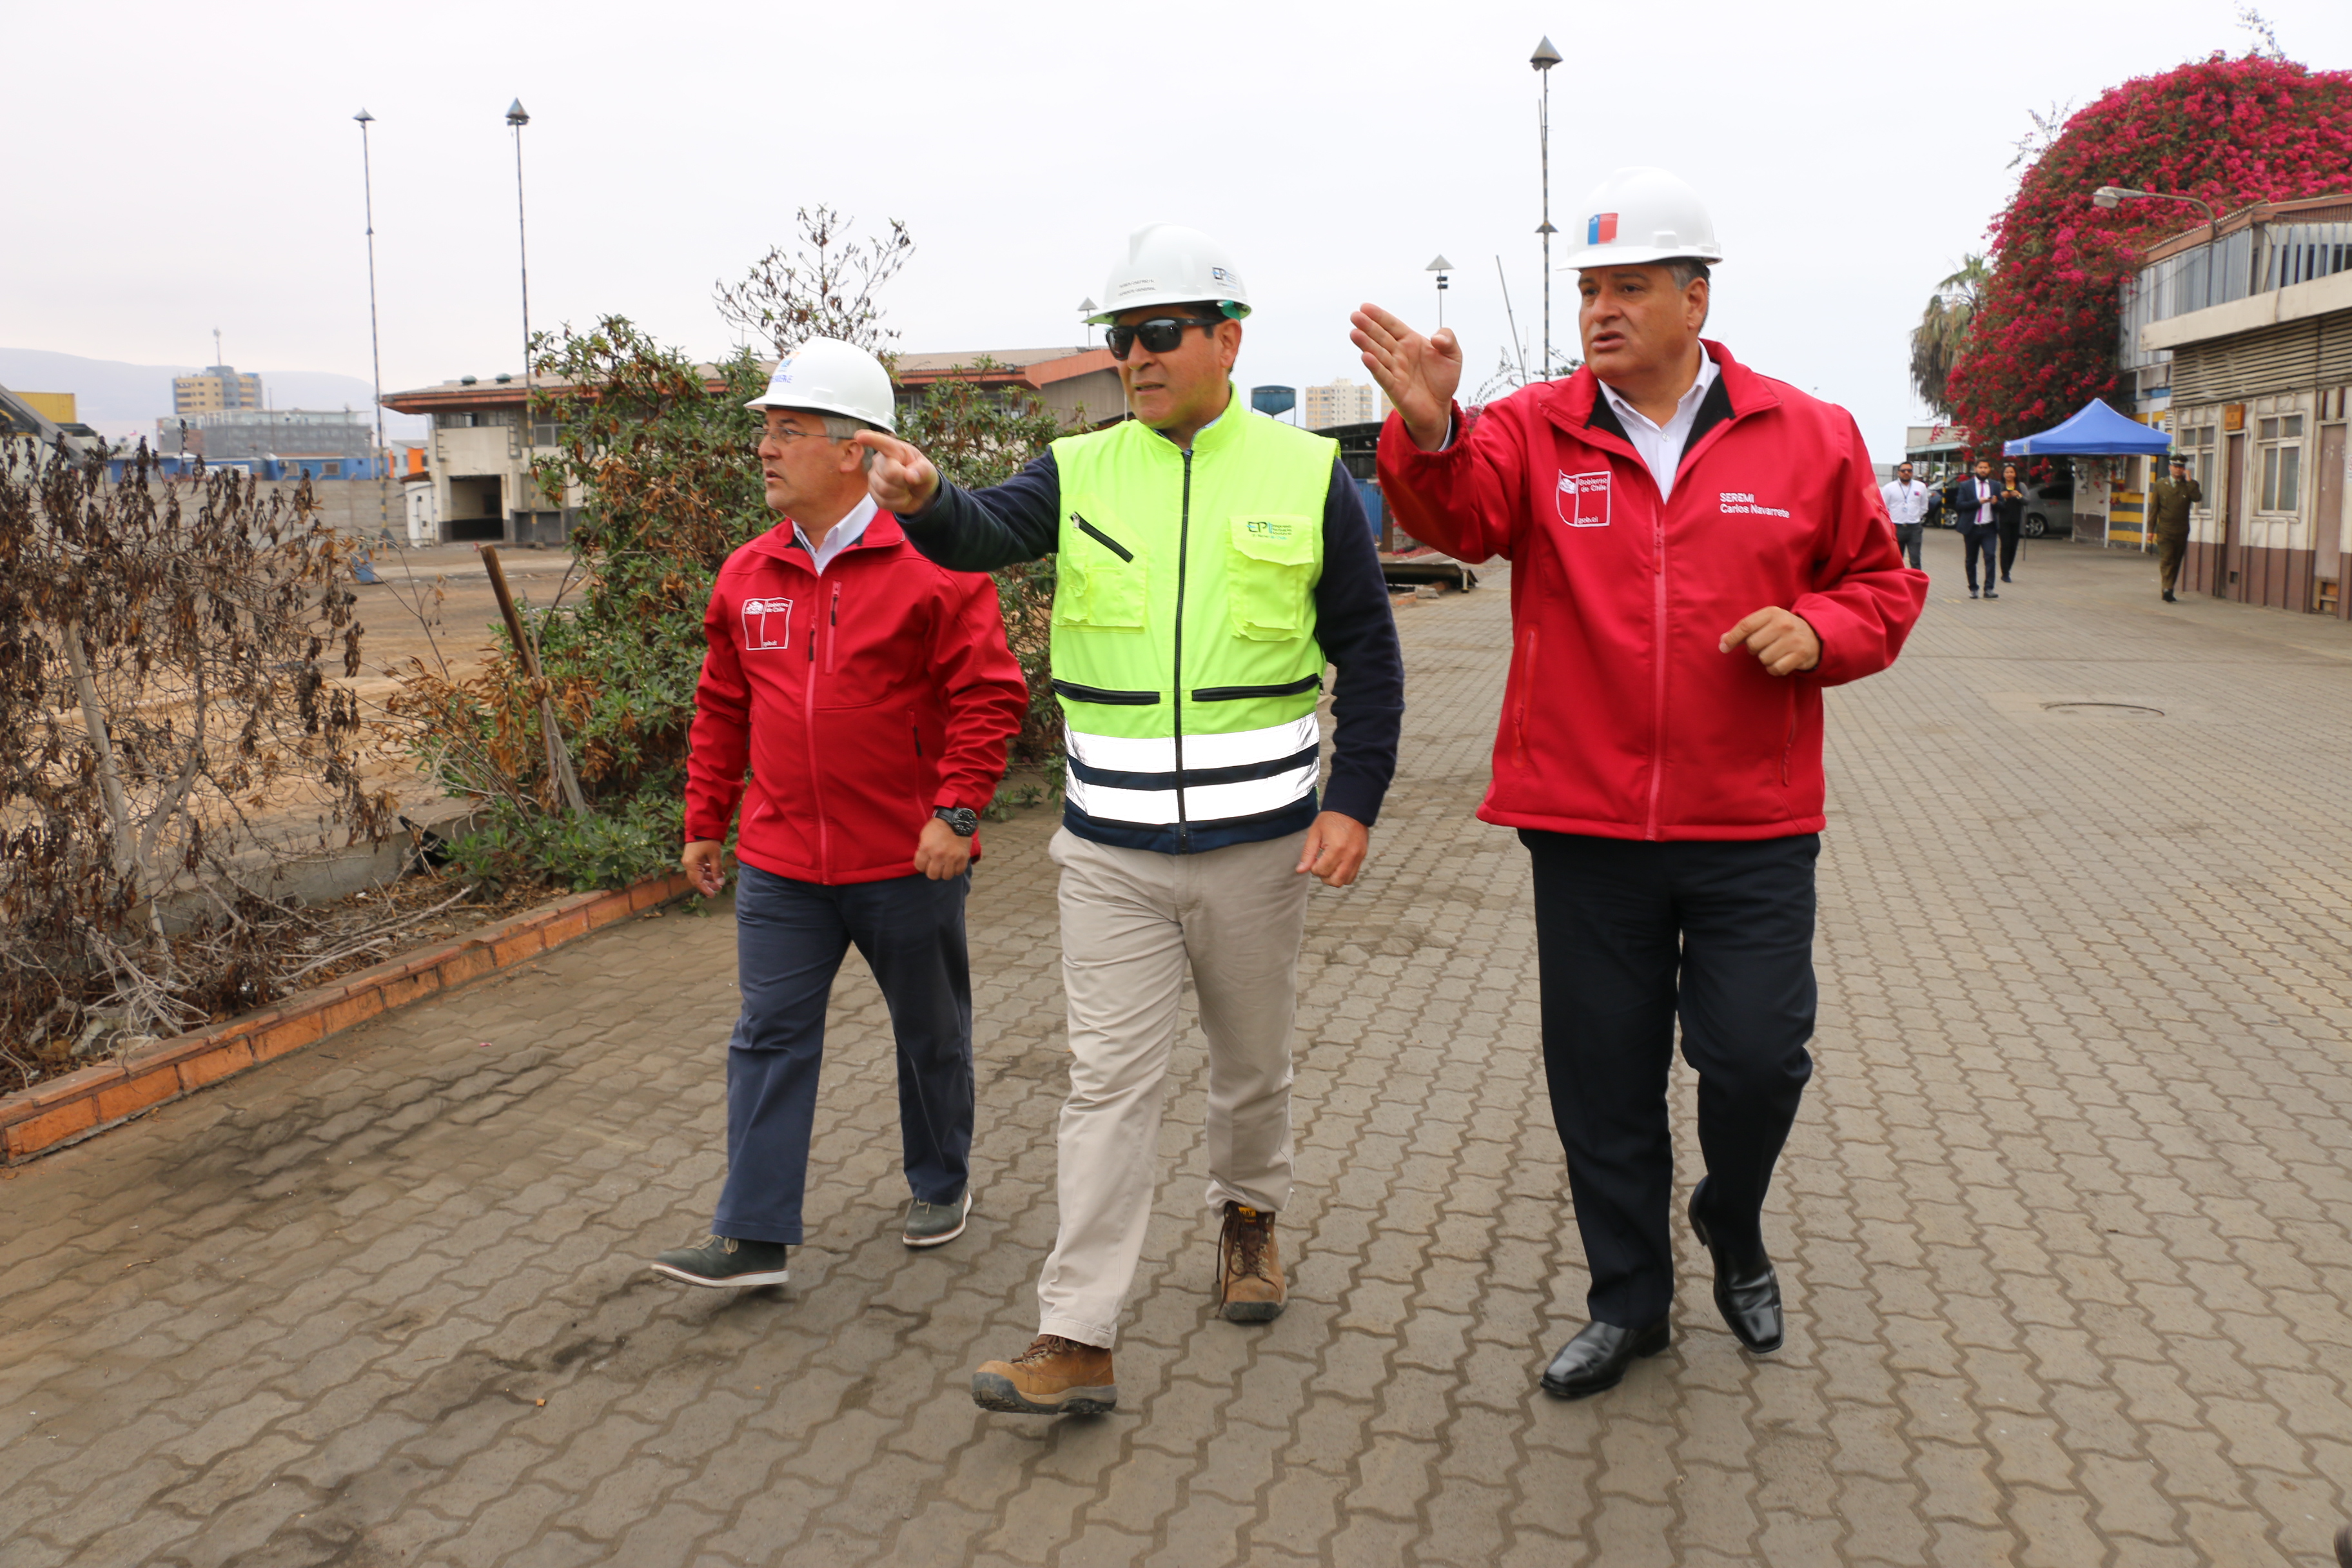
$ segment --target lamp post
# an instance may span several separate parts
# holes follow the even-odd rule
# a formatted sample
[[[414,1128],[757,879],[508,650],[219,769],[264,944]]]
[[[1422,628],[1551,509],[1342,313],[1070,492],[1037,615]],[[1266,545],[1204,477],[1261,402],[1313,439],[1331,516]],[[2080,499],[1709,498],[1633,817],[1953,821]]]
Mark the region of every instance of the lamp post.
[[[363,192],[370,299],[372,367],[375,407],[379,500],[379,538],[388,538],[388,450],[384,435],[381,383],[380,341],[372,205],[372,167],[368,128],[374,119],[363,107],[353,118],[361,128],[362,139]]]
[[[527,233],[525,228],[523,168],[520,132],[530,121],[518,97],[506,111],[505,121],[513,131],[517,174],[519,254],[521,297],[525,398],[521,416],[521,448],[528,465],[532,446],[532,390],[533,384],[528,298]]]
[[[1437,307],[1437,324],[1441,330],[1444,325],[1444,295],[1448,288],[1447,273],[1453,268],[1453,265],[1440,253],[1424,270],[1436,274]]]
[[[2092,198],[2095,206],[2109,210],[2116,208],[2126,199],[2163,199],[2196,205],[2206,216],[2209,231],[2206,269],[2205,305],[2212,305],[2213,278],[2220,259],[2214,248],[2218,244],[2218,216],[2211,205],[2200,198],[2179,194],[2157,192],[2110,184],[2098,187]]]
[[[1542,80],[1542,90],[1539,104],[1539,142],[1542,174],[1542,222],[1538,231],[1543,245],[1543,380],[1550,380],[1553,374],[1551,342],[1551,266],[1549,260],[1551,237],[1556,231],[1549,219],[1549,176],[1548,132],[1549,71],[1563,58],[1546,35],[1528,60]]]
[[[1092,347],[1092,318],[1099,309],[1091,297],[1083,298],[1078,307],[1081,315],[1086,346]]]

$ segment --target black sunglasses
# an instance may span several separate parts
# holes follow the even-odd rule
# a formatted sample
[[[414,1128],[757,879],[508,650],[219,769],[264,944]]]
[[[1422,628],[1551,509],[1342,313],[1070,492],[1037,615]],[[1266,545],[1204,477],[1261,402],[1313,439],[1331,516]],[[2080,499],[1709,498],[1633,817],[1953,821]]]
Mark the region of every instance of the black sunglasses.
[[[1130,325],[1111,325],[1106,329],[1107,344],[1115,360],[1125,361],[1139,336],[1145,349],[1152,353],[1166,353],[1173,351],[1181,341],[1184,328],[1190,324],[1211,330],[1222,323],[1222,318],[1184,317],[1181,318],[1159,318]]]

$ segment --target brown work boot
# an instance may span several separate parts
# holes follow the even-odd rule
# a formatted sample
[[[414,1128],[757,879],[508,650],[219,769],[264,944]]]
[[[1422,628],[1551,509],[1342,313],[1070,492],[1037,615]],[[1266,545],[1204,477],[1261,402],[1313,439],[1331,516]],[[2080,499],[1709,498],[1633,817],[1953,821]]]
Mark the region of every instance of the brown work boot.
[[[1286,1300],[1286,1281],[1272,1228],[1274,1214],[1228,1200],[1218,1244],[1217,1302],[1219,1315],[1233,1321],[1265,1321],[1281,1314]]]
[[[972,1375],[973,1400],[982,1408],[1007,1413],[1097,1415],[1114,1409],[1117,1396],[1111,1352],[1055,1335],[1041,1334],[1015,1360],[985,1362]]]

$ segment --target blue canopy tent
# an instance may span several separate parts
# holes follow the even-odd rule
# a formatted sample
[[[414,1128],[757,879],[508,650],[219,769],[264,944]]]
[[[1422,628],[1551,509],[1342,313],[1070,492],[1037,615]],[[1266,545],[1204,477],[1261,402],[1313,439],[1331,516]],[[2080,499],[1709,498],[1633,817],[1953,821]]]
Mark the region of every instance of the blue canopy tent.
[[[2006,442],[2002,451],[2008,457],[2063,457],[2161,456],[2172,446],[2168,435],[2122,415],[2096,397],[2074,416],[2049,430]]]
[[[2125,416],[2096,397],[2071,417],[2048,430],[2004,443],[2004,456],[2024,458],[2162,457],[2172,446],[2168,434]],[[2136,497],[2119,497],[2102,516],[2100,541],[2103,547],[2115,542],[2120,525],[2128,525],[2121,531],[2145,552],[2147,541],[2142,520],[2143,502]],[[2084,514],[2078,510],[2077,538],[2081,537],[2079,522]]]

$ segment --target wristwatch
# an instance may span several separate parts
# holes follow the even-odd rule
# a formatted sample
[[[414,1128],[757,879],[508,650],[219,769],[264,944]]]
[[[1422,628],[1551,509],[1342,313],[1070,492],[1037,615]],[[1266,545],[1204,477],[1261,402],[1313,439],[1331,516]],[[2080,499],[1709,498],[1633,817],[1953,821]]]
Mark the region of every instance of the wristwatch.
[[[952,832],[960,837],[969,838],[976,833],[979,820],[977,813],[972,808],[942,806],[935,808],[934,816],[948,825]]]

